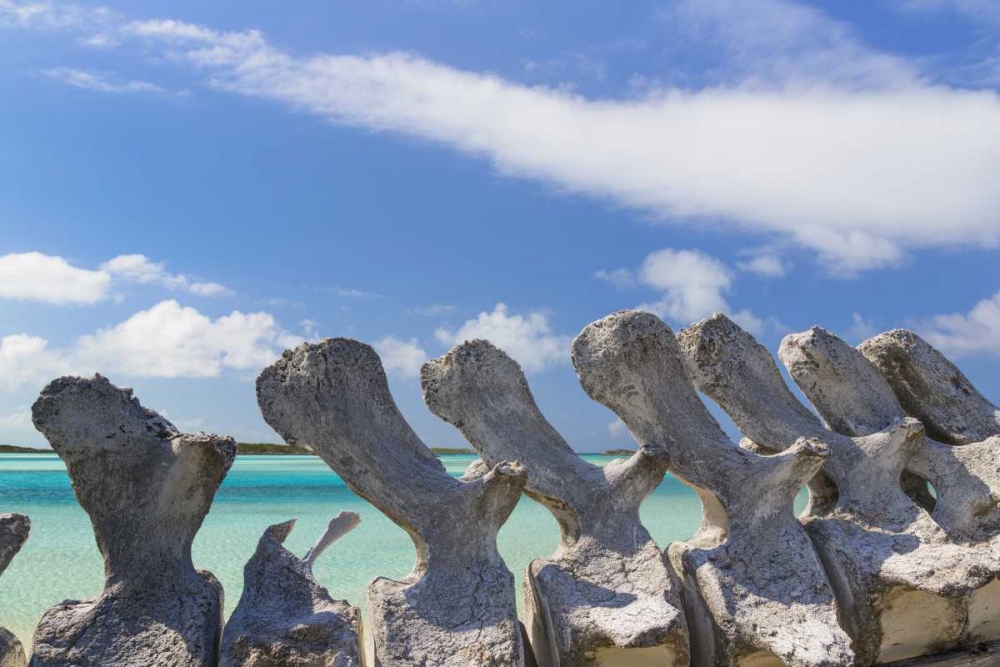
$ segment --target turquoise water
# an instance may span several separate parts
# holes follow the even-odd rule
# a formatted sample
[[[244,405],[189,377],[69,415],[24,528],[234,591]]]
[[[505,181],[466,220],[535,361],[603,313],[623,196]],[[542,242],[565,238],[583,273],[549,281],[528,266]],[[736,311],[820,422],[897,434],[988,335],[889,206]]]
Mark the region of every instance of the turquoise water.
[[[193,546],[195,566],[212,571],[225,585],[227,613],[231,612],[241,593],[242,569],[266,526],[296,517],[299,523],[285,545],[302,556],[324,529],[327,521],[340,510],[349,509],[361,514],[362,524],[323,555],[314,571],[333,596],[364,607],[367,584],[377,576],[403,577],[410,571],[414,558],[413,545],[405,533],[355,494],[317,457],[279,456],[239,456],[223,485]],[[0,512],[19,512],[31,516],[32,528],[28,542],[0,579],[0,625],[7,627],[27,643],[42,612],[65,599],[84,599],[100,593],[103,569],[88,517],[75,501],[64,466],[55,455],[0,455]],[[518,580],[531,559],[552,554],[558,545],[558,526],[545,509],[524,497],[499,535],[500,551]],[[669,475],[642,507],[643,521],[660,545],[692,536],[700,521],[700,504],[695,494]],[[470,456],[446,456],[441,457],[450,472],[459,477],[474,458]],[[602,466],[613,458],[586,455],[587,459]]]

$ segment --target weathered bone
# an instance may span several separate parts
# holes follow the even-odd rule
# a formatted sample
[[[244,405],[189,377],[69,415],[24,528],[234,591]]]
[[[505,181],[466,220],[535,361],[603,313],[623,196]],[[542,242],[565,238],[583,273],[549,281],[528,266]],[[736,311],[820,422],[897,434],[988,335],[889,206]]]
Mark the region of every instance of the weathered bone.
[[[269,527],[260,540],[256,552],[244,568],[244,589],[238,605],[226,626],[223,637],[220,667],[361,667],[364,648],[360,611],[346,602],[333,600],[326,589],[317,582],[312,573],[313,563],[325,549],[357,526],[361,518],[354,512],[342,512],[330,522],[320,539],[305,558],[300,559],[282,546],[295,524],[294,520]]]
[[[11,561],[21,548],[28,537],[30,530],[30,521],[28,517],[20,514],[0,514],[0,576],[4,572]],[[23,667],[27,664],[24,650],[22,644],[13,633],[0,626],[0,667]]]
[[[640,522],[639,506],[662,480],[667,460],[662,449],[647,445],[626,461],[616,461],[602,469],[579,458],[539,411],[521,369],[513,359],[484,340],[463,343],[441,358],[425,363],[421,376],[425,401],[432,412],[457,427],[490,465],[513,459],[523,462],[529,470],[526,493],[552,511],[561,527],[561,547],[549,560],[537,559],[529,565],[525,579],[525,625],[529,630],[536,659],[541,667],[583,667],[614,664],[655,665],[688,665],[688,639],[678,592],[660,550]]]
[[[929,344],[911,331],[898,329],[881,334],[861,343],[859,350],[881,373],[891,386],[906,413],[922,421],[933,439],[943,443],[961,445],[980,442],[1000,434],[1000,410],[983,396],[955,365]]]
[[[90,516],[99,550],[104,557],[105,583],[101,595],[92,601],[66,601],[46,612],[35,632],[32,667],[81,666],[145,667],[156,664],[177,667],[203,667],[216,663],[222,626],[222,587],[210,573],[195,571],[191,559],[191,544],[237,452],[233,439],[206,435],[183,435],[163,417],[142,407],[129,389],[119,389],[100,375],[90,379],[64,377],[47,385],[33,407],[34,425],[44,434],[67,467],[77,499]]]
[[[945,532],[903,492],[898,479],[923,439],[923,430],[918,421],[907,419],[864,437],[848,438],[825,428],[817,417],[796,400],[784,383],[770,354],[743,330],[722,315],[715,315],[683,332],[680,338],[698,387],[724,408],[745,434],[772,449],[782,450],[791,446],[799,435],[818,439],[829,445],[832,455],[825,468],[840,492],[835,506],[825,515],[804,520],[837,592],[841,621],[852,636],[859,663],[865,665],[931,653],[970,641],[968,613],[978,598],[993,594],[988,586],[999,569],[995,556],[950,542]]]
[[[626,310],[588,325],[573,344],[573,361],[584,389],[593,399],[611,408],[628,426],[642,445],[665,447],[672,471],[697,490],[704,503],[703,525],[689,542],[670,545],[669,558],[684,579],[694,664],[718,666],[772,665],[827,666],[850,664],[853,660],[849,637],[838,626],[833,592],[810,542],[793,513],[793,501],[800,487],[818,470],[827,454],[822,444],[800,439],[786,452],[772,457],[759,455],[732,444],[700,401],[686,374],[676,338],[666,325],[650,314]]]
[[[369,587],[369,606],[376,659],[383,667],[421,665],[448,667],[497,667],[523,664],[523,647],[516,611],[513,580],[496,548],[496,534],[515,506],[525,483],[525,470],[517,463],[503,463],[477,477],[455,480],[407,424],[393,402],[379,358],[370,346],[349,339],[333,339],[288,350],[280,360],[262,372],[257,383],[258,402],[265,420],[289,443],[307,445],[323,458],[355,492],[371,502],[412,536],[418,556],[412,573],[400,582],[379,578]]]
[[[807,332],[787,336],[781,344],[779,356],[795,381],[833,430],[848,436],[862,436],[886,427],[906,414],[885,378],[860,352],[825,330],[815,327]],[[1000,532],[1000,464],[1000,438],[994,437],[981,442],[958,447],[942,444],[927,437],[907,465],[907,470],[917,478],[915,488],[926,494],[926,481],[930,481],[937,493],[929,501],[922,495],[915,499],[928,504],[934,519],[954,539],[982,542]],[[945,402],[938,399],[944,410],[958,401]],[[949,424],[956,424],[961,415],[955,415]],[[878,342],[869,342],[869,349],[874,349]],[[960,371],[953,369],[952,378]]]

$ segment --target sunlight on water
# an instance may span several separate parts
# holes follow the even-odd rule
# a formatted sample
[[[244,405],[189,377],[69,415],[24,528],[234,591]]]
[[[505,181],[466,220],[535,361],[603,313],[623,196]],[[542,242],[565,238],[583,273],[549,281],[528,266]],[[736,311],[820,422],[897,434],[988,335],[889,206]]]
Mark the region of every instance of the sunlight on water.
[[[320,459],[313,457],[267,456],[240,456],[221,488],[193,547],[195,567],[212,571],[225,585],[227,615],[238,601],[242,584],[242,569],[266,526],[297,517],[298,523],[285,545],[302,556],[324,529],[326,522],[340,510],[351,509],[362,515],[361,526],[324,554],[315,567],[316,575],[334,596],[364,607],[367,584],[377,576],[404,577],[412,566],[415,552],[407,535],[371,506],[353,494]],[[76,503],[63,463],[55,455],[0,455],[0,511],[25,513],[33,520],[29,540],[0,580],[0,623],[26,641],[44,610],[66,599],[83,599],[97,595],[101,587],[102,567],[87,515]],[[548,511],[524,497],[499,535],[499,549],[518,580],[517,591],[521,594],[520,577],[531,559],[550,555],[558,545],[558,527]],[[669,475],[642,507],[643,521],[661,547],[694,534],[700,522],[700,504],[693,493]],[[448,472],[459,477],[474,458],[470,456],[443,456]],[[611,457],[585,455],[587,459],[601,466],[610,461]]]

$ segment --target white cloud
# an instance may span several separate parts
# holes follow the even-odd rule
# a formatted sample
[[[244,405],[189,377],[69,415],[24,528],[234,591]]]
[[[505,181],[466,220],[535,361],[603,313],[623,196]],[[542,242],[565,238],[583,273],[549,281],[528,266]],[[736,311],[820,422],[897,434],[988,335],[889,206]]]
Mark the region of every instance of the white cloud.
[[[58,305],[73,304],[92,304],[106,297],[111,281],[110,275],[105,270],[93,271],[73,267],[62,257],[46,255],[36,252],[10,254],[0,257],[0,299],[40,301]]]
[[[847,339],[853,342],[860,342],[874,335],[878,332],[876,327],[872,320],[866,319],[858,312],[852,313],[852,323],[848,328],[846,334]]]
[[[858,38],[850,25],[833,19],[815,7],[786,0],[680,0],[663,7],[660,16],[669,32],[667,51],[703,52],[709,62],[702,67],[718,83],[733,83],[758,87],[796,83],[811,85],[821,82],[852,88],[892,87],[918,84],[921,78],[916,68],[905,59],[878,52],[868,47]]]
[[[89,375],[96,372],[112,376],[173,378],[177,377],[198,378],[217,377],[226,369],[246,371],[259,369],[274,360],[283,349],[301,343],[302,337],[283,331],[271,314],[234,311],[228,315],[213,319],[190,307],[183,307],[175,300],[165,300],[148,309],[136,313],[121,323],[78,338],[70,346],[52,349],[44,338],[24,334],[10,335],[0,339],[0,386],[8,390],[35,383],[39,385],[57,376],[66,374]]]
[[[437,316],[449,314],[455,312],[457,309],[455,305],[451,304],[433,304],[426,307],[420,307],[408,308],[406,312],[426,316]]]
[[[728,305],[723,295],[732,285],[732,274],[728,267],[720,261],[699,251],[664,249],[648,255],[638,273],[642,283],[663,292],[663,299],[657,303],[649,304],[642,308],[683,323],[698,320],[715,312],[728,310]]]
[[[209,297],[231,295],[232,291],[224,286],[213,282],[201,282],[193,281],[183,274],[172,274],[166,271],[164,263],[152,261],[142,254],[133,254],[129,255],[120,255],[102,264],[101,269],[119,279],[141,284],[148,284],[161,286],[169,289],[186,291],[196,295]]]
[[[838,272],[847,273],[898,262],[908,248],[958,244],[995,245],[1000,242],[1000,192],[991,178],[1000,159],[1000,100],[995,92],[952,89],[920,83],[899,61],[859,48],[846,27],[802,7],[785,16],[786,3],[769,2],[765,18],[739,28],[740,38],[779,31],[790,64],[810,61],[809,76],[777,73],[769,86],[744,85],[660,91],[638,100],[589,99],[560,90],[523,86],[492,75],[462,71],[408,54],[319,56],[299,58],[271,47],[258,32],[224,33],[177,22],[140,23],[132,32],[168,46],[174,57],[210,71],[213,85],[240,94],[278,101],[337,122],[425,138],[492,161],[502,173],[554,183],[565,189],[611,199],[676,220],[710,220],[760,234],[778,234],[813,249]],[[808,78],[837,65],[838,77]],[[815,35],[825,35],[822,48],[807,49]],[[750,22],[753,13],[741,12],[738,20]],[[733,3],[715,3],[731,10]]]
[[[418,377],[422,366],[427,361],[428,356],[425,350],[421,348],[416,338],[412,338],[408,341],[402,340],[390,334],[374,343],[374,347],[381,358],[384,367],[387,373],[394,373],[404,377]]]
[[[634,286],[635,282],[635,278],[631,270],[623,268],[612,270],[601,269],[595,273],[595,277],[610,283],[616,287],[622,289]]]
[[[186,95],[186,91],[175,92],[161,86],[144,81],[138,80],[119,81],[112,78],[107,74],[71,68],[53,68],[42,72],[45,76],[74,87],[101,92],[120,94],[125,93],[150,93],[182,96]]]
[[[787,268],[779,255],[771,251],[764,251],[757,253],[753,253],[749,259],[737,262],[736,267],[743,271],[753,273],[762,277],[775,278],[779,278],[784,277],[787,273]]]
[[[270,45],[259,31],[225,32],[169,19],[118,24],[119,31],[176,62],[188,64],[215,87],[250,97],[271,100],[337,123],[421,138],[491,161],[499,171],[648,211],[663,219],[779,238],[811,249],[837,273],[846,274],[899,263],[909,249],[959,245],[1000,246],[1000,192],[994,177],[1000,158],[1000,96],[993,90],[971,90],[927,83],[908,61],[868,49],[850,28],[815,9],[781,0],[732,1],[690,0],[679,5],[691,34],[727,47],[722,63],[737,62],[738,72],[718,85],[653,90],[641,98],[588,98],[559,89],[526,86],[491,74],[464,71],[410,54],[297,56]]]
[[[625,423],[620,418],[611,422],[607,425],[608,435],[613,439],[617,440],[622,439],[630,435],[630,433]]]
[[[521,365],[525,372],[537,372],[551,365],[568,362],[571,337],[553,333],[546,315],[540,312],[531,312],[526,315],[512,314],[504,303],[498,303],[492,312],[481,312],[476,319],[468,320],[456,330],[445,327],[438,328],[434,334],[440,342],[448,346],[454,346],[469,340],[486,339],[507,353]]]
[[[917,327],[918,331],[927,341],[947,354],[957,357],[978,354],[995,356],[1000,355],[1000,292],[989,298],[979,301],[968,314],[958,314],[938,315]]]
[[[381,298],[381,295],[368,291],[354,288],[349,288],[334,286],[326,289],[327,292],[340,297],[352,299],[377,299]]]
[[[0,415],[0,427],[14,429],[28,429],[32,428],[32,416],[31,409],[26,407],[16,409],[12,412],[6,414]]]

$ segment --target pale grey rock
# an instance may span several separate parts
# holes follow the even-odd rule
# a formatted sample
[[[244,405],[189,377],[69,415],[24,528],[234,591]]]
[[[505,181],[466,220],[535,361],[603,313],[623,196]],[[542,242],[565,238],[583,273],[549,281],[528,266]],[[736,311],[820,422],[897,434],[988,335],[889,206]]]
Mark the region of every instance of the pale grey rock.
[[[524,649],[516,612],[513,578],[496,549],[496,535],[518,501],[527,475],[519,464],[506,462],[456,481],[407,424],[395,405],[379,358],[370,346],[349,339],[332,339],[286,351],[281,359],[263,371],[257,381],[258,402],[265,420],[289,443],[308,446],[326,461],[354,491],[373,504],[409,533],[418,552],[413,572],[400,582],[379,577],[369,588],[369,614],[377,664],[386,667],[498,667],[524,664]]]
[[[896,329],[870,338],[859,345],[859,350],[881,373],[891,386],[907,414],[924,422],[930,437],[942,443],[961,445],[980,442],[1000,434],[1000,410],[983,396],[955,365],[929,344],[910,330]]]
[[[807,517],[804,521],[837,594],[841,622],[853,638],[859,665],[866,665],[934,653],[962,644],[975,634],[969,627],[989,621],[981,617],[996,598],[997,556],[951,541],[945,531],[901,490],[900,475],[924,442],[924,428],[914,419],[899,420],[878,431],[859,437],[848,437],[827,429],[818,418],[791,394],[768,351],[723,315],[715,315],[679,335],[696,385],[721,406],[749,438],[772,450],[785,451],[803,437],[825,442],[832,453],[824,468],[837,489],[837,502],[822,515]]]
[[[588,325],[573,344],[573,361],[584,389],[595,400],[612,409],[625,422],[643,447],[664,448],[672,472],[696,490],[703,502],[703,524],[691,540],[669,546],[669,559],[682,577],[692,643],[693,665],[746,667],[783,664],[798,667],[833,667],[854,662],[849,636],[838,625],[834,593],[809,539],[793,513],[793,501],[800,487],[819,469],[828,454],[822,444],[800,438],[779,456],[763,456],[736,445],[729,440],[701,402],[687,376],[678,343],[671,330],[652,314],[625,310]]]
[[[65,377],[48,384],[33,407],[33,419],[67,467],[77,499],[91,519],[98,547],[104,559],[105,583],[99,598],[85,601],[66,601],[46,612],[34,634],[32,667],[149,667],[209,667],[216,664],[222,627],[222,587],[210,573],[195,571],[191,558],[191,544],[237,452],[233,439],[207,435],[182,435],[169,421],[141,406],[130,390],[117,388],[100,375],[90,379]]]
[[[28,537],[30,530],[30,521],[28,517],[20,514],[0,514],[0,576],[4,572],[11,561],[21,548]],[[14,634],[5,628],[0,627],[0,667],[24,667],[27,663],[23,646]]]
[[[523,462],[529,471],[525,492],[552,512],[561,527],[561,543],[552,558],[533,560],[525,574],[525,622],[537,662],[541,667],[586,667],[615,664],[688,665],[688,639],[678,589],[660,551],[639,519],[639,506],[661,481],[668,463],[665,450],[648,444],[627,460],[617,460],[603,469],[580,459],[540,412],[518,363],[487,341],[477,340],[461,344],[442,357],[424,364],[421,376],[425,402],[433,413],[457,427],[488,464],[497,465],[508,459]]]
[[[333,600],[327,590],[316,581],[312,572],[313,563],[325,549],[358,525],[361,518],[354,512],[341,512],[330,524],[315,546],[301,560],[282,545],[295,525],[294,520],[269,527],[260,540],[255,554],[244,568],[244,589],[240,600],[224,631],[220,667],[361,667],[364,648],[360,610],[344,601]]]
[[[844,435],[862,436],[882,429],[907,415],[888,382],[862,353],[827,331],[814,326],[810,331],[786,336],[779,350],[779,356],[800,388],[832,429]],[[904,478],[904,489],[908,481],[912,486],[910,495],[929,511],[934,519],[954,540],[979,542],[995,537],[1000,531],[1000,438],[994,436],[982,441],[958,447],[940,443],[927,437],[906,465],[911,479]],[[940,414],[959,404],[957,400],[943,400],[939,397],[930,397],[926,403],[941,405],[933,414]],[[972,386],[953,366],[947,374],[957,382],[947,382],[947,388]],[[879,349],[878,340],[896,340],[896,332],[869,340],[869,351]],[[947,421],[949,425],[959,424],[966,434],[960,419],[970,411],[962,410]],[[927,493],[927,480],[934,486],[936,497]]]

